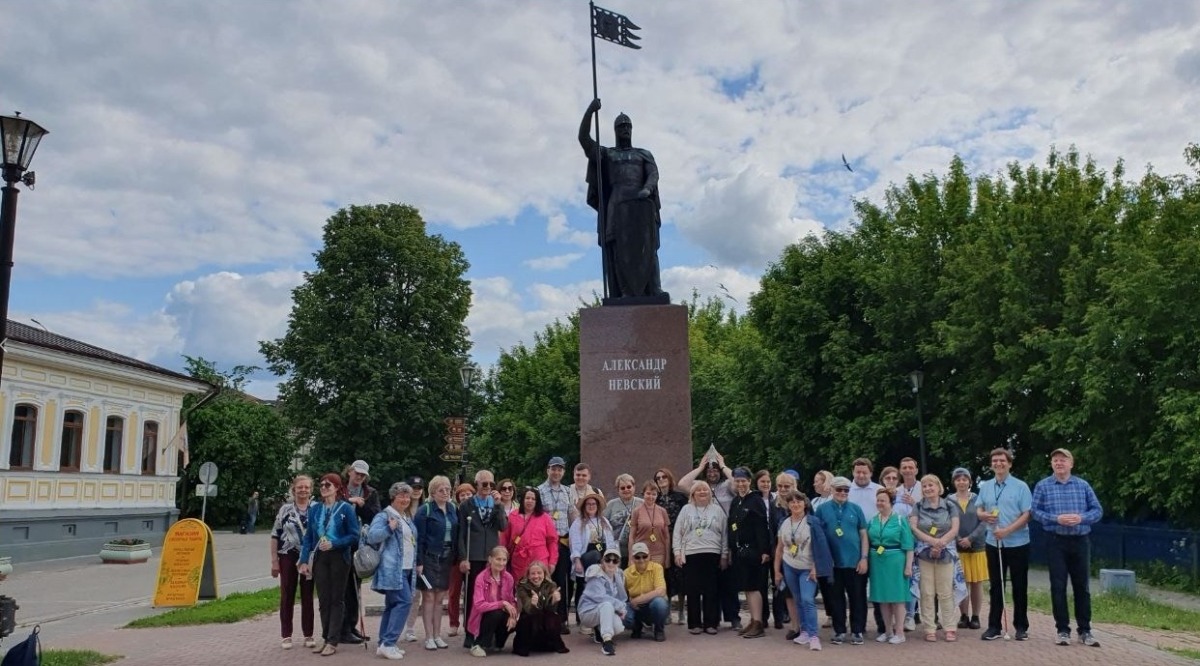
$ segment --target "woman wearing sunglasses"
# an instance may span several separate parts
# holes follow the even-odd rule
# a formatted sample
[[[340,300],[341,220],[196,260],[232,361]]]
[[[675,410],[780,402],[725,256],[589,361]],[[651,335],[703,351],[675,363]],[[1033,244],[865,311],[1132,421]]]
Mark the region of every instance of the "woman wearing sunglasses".
[[[617,496],[608,501],[604,514],[611,525],[622,554],[622,566],[628,566],[628,554],[629,520],[632,515],[642,503],[643,499],[635,496],[635,480],[630,474],[624,473],[616,478]]]
[[[589,567],[585,574],[585,587],[577,605],[581,624],[586,627],[592,627],[594,637],[602,644],[602,653],[607,656],[615,655],[614,638],[623,628],[624,618],[628,611],[628,597],[623,573],[620,568],[620,552],[616,547],[605,550],[600,564]]]
[[[519,510],[519,499],[516,495],[516,487],[513,479],[505,478],[498,483],[498,491],[500,494],[500,499],[496,502],[496,506],[509,516],[515,511]]]
[[[360,531],[360,524],[352,506],[346,499],[344,484],[340,475],[331,472],[321,478],[319,486],[320,501],[309,508],[308,517],[309,527],[303,536],[299,569],[301,574],[312,577],[317,592],[323,639],[315,644],[312,651],[325,657],[334,654],[340,641],[343,622],[345,589],[351,569],[351,545],[357,543]]]

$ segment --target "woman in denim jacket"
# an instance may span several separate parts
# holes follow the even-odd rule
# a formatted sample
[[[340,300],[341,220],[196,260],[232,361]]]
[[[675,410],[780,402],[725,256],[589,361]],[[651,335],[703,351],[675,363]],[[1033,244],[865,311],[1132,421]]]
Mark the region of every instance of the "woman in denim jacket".
[[[414,571],[416,555],[416,527],[407,510],[412,500],[412,488],[406,483],[398,482],[389,489],[391,503],[375,515],[367,535],[367,542],[379,548],[380,556],[379,565],[372,579],[371,588],[375,591],[384,594],[385,604],[380,620],[379,643],[376,654],[387,659],[400,660],[405,653],[396,645],[412,604]]]
[[[319,489],[321,501],[310,506],[308,514],[308,527],[302,540],[300,573],[313,577],[318,597],[323,639],[314,646],[313,652],[326,656],[334,654],[341,637],[344,608],[344,594],[351,566],[351,545],[357,543],[361,527],[352,505],[346,501],[344,482],[339,474],[329,473],[320,478]]]

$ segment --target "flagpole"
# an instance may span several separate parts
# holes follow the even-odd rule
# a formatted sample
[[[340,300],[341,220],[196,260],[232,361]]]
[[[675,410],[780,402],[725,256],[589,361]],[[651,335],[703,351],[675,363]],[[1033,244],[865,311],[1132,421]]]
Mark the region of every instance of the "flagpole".
[[[605,246],[606,226],[607,226],[604,187],[602,177],[602,152],[599,117],[598,112],[594,117],[596,132],[596,153],[595,157],[596,171],[596,176],[595,180],[598,194],[598,222],[599,244],[601,249],[603,280],[603,295],[606,300],[609,296],[609,289],[608,280],[609,274],[608,257]],[[595,8],[594,1],[589,0],[589,19],[591,38],[591,56],[593,88],[593,99],[599,99],[596,58],[596,49]]]

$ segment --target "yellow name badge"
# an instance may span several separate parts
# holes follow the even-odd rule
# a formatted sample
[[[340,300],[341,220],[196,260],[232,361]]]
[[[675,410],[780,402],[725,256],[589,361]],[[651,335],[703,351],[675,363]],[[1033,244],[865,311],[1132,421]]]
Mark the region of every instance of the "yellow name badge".
[[[520,542],[521,541],[521,537],[520,536],[516,536],[515,538],[514,536],[514,545],[518,545]]]
[[[885,548],[883,546],[879,546],[876,550],[877,554],[881,555],[885,552]]]
[[[738,527],[737,523],[735,523],[731,525],[731,531],[737,532]]]
[[[795,555],[798,553],[798,545],[794,544],[792,544],[789,548],[789,550],[790,554]]]
[[[651,534],[650,536],[650,540],[651,542],[655,542],[657,541],[656,534]]]
[[[931,526],[929,534],[932,536],[936,536],[938,530],[936,526]]]
[[[1000,512],[998,507],[996,508],[995,508],[991,511],[991,515],[996,516],[998,516]]]
[[[835,532],[836,536],[840,537],[844,536],[844,532],[843,532],[842,528],[839,527],[835,529]]]
[[[701,536],[703,531],[702,528],[697,528],[695,531],[695,533],[697,537]]]
[[[559,511],[555,511],[552,516],[554,520],[558,520],[560,517],[560,513]]]

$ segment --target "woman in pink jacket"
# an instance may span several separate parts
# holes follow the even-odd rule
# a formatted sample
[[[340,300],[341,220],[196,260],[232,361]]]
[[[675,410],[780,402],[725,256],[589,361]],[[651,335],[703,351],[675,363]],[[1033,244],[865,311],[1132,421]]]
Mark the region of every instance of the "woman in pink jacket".
[[[486,657],[489,651],[497,652],[502,650],[509,634],[514,630],[518,617],[514,578],[506,569],[508,562],[508,554],[504,546],[497,546],[489,553],[488,568],[480,572],[474,582],[473,599],[467,626],[469,634],[476,639],[470,651],[471,655],[477,657]]]
[[[507,550],[511,559],[511,572],[515,580],[521,580],[526,576],[529,565],[535,561],[547,562],[552,572],[558,560],[558,537],[553,519],[544,512],[540,493],[535,488],[526,487],[523,491],[517,511],[509,516],[507,529],[501,534],[501,543]]]

